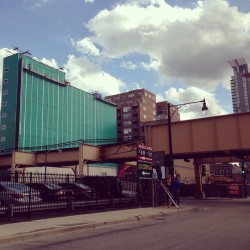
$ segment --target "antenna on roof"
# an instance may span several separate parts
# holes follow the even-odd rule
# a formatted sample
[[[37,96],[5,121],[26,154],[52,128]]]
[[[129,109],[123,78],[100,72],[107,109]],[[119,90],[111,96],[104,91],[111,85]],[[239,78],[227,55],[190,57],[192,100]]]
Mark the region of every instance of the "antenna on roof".
[[[20,53],[24,55],[30,55],[31,56],[32,55],[29,50],[23,51],[18,48],[20,47],[12,46],[14,51],[18,51]]]

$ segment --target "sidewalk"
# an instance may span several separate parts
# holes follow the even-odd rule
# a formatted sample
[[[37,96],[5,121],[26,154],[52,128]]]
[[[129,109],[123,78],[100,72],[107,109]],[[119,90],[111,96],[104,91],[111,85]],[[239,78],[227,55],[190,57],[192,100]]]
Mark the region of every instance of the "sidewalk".
[[[62,217],[54,218],[50,218],[7,224],[0,225],[0,243],[6,243],[12,241],[21,241],[32,238],[36,237],[49,235],[68,232],[71,232],[82,229],[93,229],[100,226],[129,222],[139,222],[143,220],[151,219],[160,218],[172,215],[178,213],[184,213],[193,211],[197,211],[194,207],[186,206],[180,206],[178,210],[176,207],[162,207],[157,207],[139,208],[104,212],[88,214],[74,215]]]

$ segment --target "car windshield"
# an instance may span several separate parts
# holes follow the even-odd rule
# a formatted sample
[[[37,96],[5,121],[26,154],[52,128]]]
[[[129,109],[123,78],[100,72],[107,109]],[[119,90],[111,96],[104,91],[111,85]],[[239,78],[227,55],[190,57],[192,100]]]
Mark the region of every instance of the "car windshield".
[[[85,189],[88,189],[91,188],[81,183],[75,183],[75,185]]]
[[[22,191],[28,190],[28,187],[20,183],[10,182],[1,183],[4,184],[2,185],[9,188],[16,189]]]

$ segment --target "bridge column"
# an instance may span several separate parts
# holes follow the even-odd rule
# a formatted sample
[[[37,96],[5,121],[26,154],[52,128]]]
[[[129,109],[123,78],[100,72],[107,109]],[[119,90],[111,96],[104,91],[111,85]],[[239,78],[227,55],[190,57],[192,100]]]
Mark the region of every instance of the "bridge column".
[[[200,165],[198,161],[196,160],[194,160],[193,165],[194,163],[195,179],[196,184],[195,193],[195,198],[198,199],[204,199],[205,197],[204,198],[204,193],[202,189],[201,175],[200,170]]]

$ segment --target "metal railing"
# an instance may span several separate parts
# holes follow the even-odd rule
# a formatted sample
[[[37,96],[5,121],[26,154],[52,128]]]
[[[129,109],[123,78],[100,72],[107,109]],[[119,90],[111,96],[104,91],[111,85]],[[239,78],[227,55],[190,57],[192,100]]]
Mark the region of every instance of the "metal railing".
[[[26,220],[35,216],[56,216],[63,213],[87,213],[91,211],[110,208],[115,209],[130,206],[138,206],[137,181],[135,180],[123,180],[108,176],[84,176],[76,178],[76,175],[62,174],[47,174],[46,183],[44,181],[44,173],[6,172],[4,173],[0,173],[0,223],[19,220]],[[77,196],[77,191],[69,187],[65,187],[61,184],[83,184],[90,187],[88,193],[81,196]],[[40,188],[34,187],[38,184],[52,186],[59,185],[62,189],[58,196],[55,193],[43,190]]]

